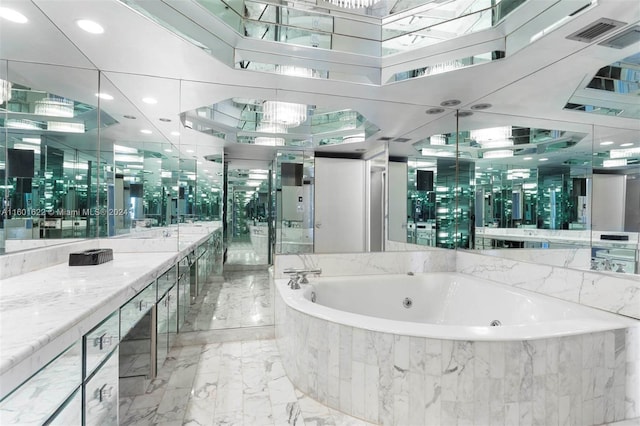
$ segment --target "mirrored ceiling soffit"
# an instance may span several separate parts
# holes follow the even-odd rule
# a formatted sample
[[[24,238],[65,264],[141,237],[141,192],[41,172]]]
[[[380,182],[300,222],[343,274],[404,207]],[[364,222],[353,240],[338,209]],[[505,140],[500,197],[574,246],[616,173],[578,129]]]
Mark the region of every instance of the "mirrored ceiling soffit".
[[[182,114],[183,126],[223,139],[227,142],[280,147],[314,148],[322,146],[362,142],[380,130],[357,111],[349,109],[334,109],[317,105],[310,105],[264,99],[231,98],[209,106],[204,106]]]
[[[596,0],[456,0],[398,1],[382,0],[365,7],[353,7],[364,3],[336,1],[338,5],[323,0],[277,3],[262,1],[193,0],[178,2],[134,0],[120,0],[230,67],[238,69],[289,75],[288,68],[295,67],[306,70],[296,76],[382,85],[412,78],[421,77],[487,63],[510,55],[569,22],[577,16],[597,5]],[[602,35],[620,28],[613,26],[603,31]]]

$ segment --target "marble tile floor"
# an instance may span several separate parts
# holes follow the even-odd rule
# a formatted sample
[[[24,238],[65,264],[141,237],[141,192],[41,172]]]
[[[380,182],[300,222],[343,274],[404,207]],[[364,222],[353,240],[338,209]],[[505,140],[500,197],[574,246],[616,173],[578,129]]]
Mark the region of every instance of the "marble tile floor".
[[[270,425],[304,425],[308,426],[333,425],[371,425],[366,422],[328,408],[296,390],[285,374],[274,339],[214,343],[173,348],[159,373],[142,395],[120,398],[120,424],[128,426],[156,425],[161,426],[184,425],[188,426],[227,425],[263,426]]]
[[[223,272],[223,283],[218,280],[210,280],[204,284],[203,288],[195,303],[188,312],[183,331],[195,331],[224,329],[270,325],[274,324],[273,305],[273,293],[270,287],[268,272],[265,265],[263,269],[239,272]]]
[[[227,248],[227,257],[225,267],[237,265],[263,265],[268,263],[268,253],[257,253],[254,249],[253,245],[249,242],[237,241],[232,241]]]

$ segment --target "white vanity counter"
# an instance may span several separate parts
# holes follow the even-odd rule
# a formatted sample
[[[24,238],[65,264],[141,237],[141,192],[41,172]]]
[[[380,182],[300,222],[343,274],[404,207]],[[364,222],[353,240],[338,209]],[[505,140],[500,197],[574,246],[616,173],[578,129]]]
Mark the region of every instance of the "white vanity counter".
[[[0,280],[0,398],[5,395],[37,371],[134,296],[188,253],[210,237],[216,227],[196,227],[180,234],[179,242],[174,240],[175,251],[138,251],[132,238],[128,252],[122,247],[114,247],[114,260],[103,264],[92,266],[68,266],[66,262]],[[114,240],[93,240],[94,247],[109,247]],[[79,250],[86,250],[86,241]]]
[[[621,247],[638,249],[640,246],[638,233],[634,232],[601,231],[579,230],[559,230],[528,228],[505,228],[479,227],[475,229],[476,234],[476,238],[482,238],[503,239],[521,241],[543,242],[571,244],[584,246],[589,245],[611,247]],[[601,239],[601,235],[610,235],[608,234],[628,236],[628,240],[613,240]]]

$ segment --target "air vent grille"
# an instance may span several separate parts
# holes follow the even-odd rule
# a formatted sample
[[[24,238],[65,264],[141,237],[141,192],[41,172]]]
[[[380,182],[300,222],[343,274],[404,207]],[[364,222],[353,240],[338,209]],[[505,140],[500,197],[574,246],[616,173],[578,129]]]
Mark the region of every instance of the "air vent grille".
[[[405,143],[411,140],[412,139],[408,138],[399,137],[392,140],[395,142]]]
[[[385,141],[389,141],[393,139],[393,137],[380,137],[376,140]]]
[[[588,43],[589,43],[609,32],[626,24],[626,23],[605,18],[601,18],[600,20],[596,21],[591,24],[568,36],[567,39]]]
[[[622,49],[627,47],[640,41],[640,26],[637,25],[631,28],[613,36],[606,40],[600,43],[600,45],[618,49]]]

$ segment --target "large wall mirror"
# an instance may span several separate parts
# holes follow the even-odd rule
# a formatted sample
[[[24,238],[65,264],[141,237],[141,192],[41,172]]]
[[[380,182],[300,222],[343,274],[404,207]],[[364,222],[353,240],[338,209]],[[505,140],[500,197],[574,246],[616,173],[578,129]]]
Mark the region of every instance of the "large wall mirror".
[[[201,221],[220,221],[222,216],[222,146],[210,143],[210,138],[183,126],[179,112],[181,81],[115,73],[102,73],[92,70],[10,61],[0,63],[2,88],[0,155],[0,179],[3,191],[3,215],[0,230],[0,252],[6,253],[63,243],[76,239],[132,237],[137,238],[174,238],[174,249],[179,249],[179,225]],[[157,105],[158,112],[150,114],[143,106]],[[161,93],[164,99],[153,98],[153,93]]]
[[[640,172],[637,130],[624,130],[587,124],[546,121],[474,111],[460,111],[441,118],[432,128],[439,132],[413,144],[417,156],[391,158],[390,217],[389,239],[425,246],[478,250],[493,255],[576,268],[638,274],[639,191],[638,176]],[[406,206],[397,193],[406,181]]]

